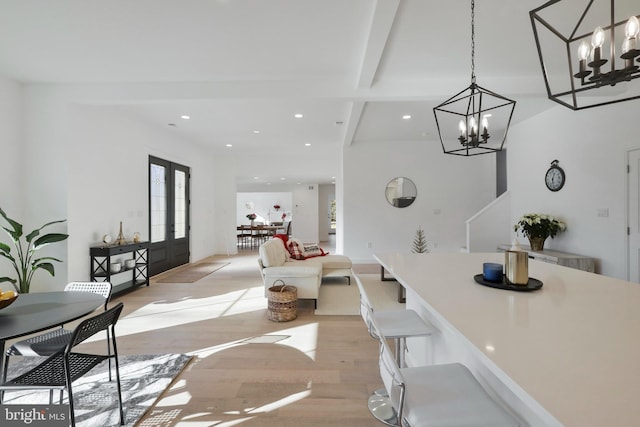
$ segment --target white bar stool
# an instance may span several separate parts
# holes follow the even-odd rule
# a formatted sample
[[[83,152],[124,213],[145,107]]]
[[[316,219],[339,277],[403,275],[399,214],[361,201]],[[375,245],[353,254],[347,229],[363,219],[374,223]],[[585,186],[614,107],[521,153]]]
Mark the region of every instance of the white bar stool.
[[[398,366],[405,366],[406,338],[413,337],[430,336],[434,331],[433,327],[420,318],[414,310],[409,309],[385,311],[375,311],[360,278],[356,274],[352,274],[356,280],[360,295],[360,312],[371,336],[376,339],[380,339],[379,332],[387,339],[394,339],[395,359]],[[375,391],[368,401],[369,410],[377,419],[388,425],[395,425],[395,412],[386,389],[384,388]],[[379,328],[374,331],[373,322],[374,317]]]
[[[514,427],[522,425],[517,419],[490,396],[473,375],[464,365],[458,363],[433,365],[407,368],[400,368],[387,344],[376,317],[372,316],[371,320],[373,332],[380,338],[380,374],[389,397],[385,400],[382,396],[372,395],[369,399],[369,407],[373,415],[383,423],[394,426],[407,425],[413,427],[425,426],[434,427],[454,426],[459,427]]]
[[[372,328],[372,317],[375,317],[381,331],[386,338],[394,340],[395,354],[396,360],[399,366],[405,367],[405,359],[406,339],[410,337],[430,336],[435,330],[433,326],[424,321],[414,310],[409,309],[385,311],[375,311],[368,297],[360,278],[356,274],[352,274],[355,278],[360,294],[360,309],[361,315],[373,338],[379,338]]]

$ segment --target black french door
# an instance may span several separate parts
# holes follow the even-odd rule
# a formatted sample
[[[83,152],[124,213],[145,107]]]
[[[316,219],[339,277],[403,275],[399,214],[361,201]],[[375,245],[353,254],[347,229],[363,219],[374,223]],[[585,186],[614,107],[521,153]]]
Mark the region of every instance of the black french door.
[[[189,195],[189,185],[190,175],[188,167],[155,157],[149,155],[149,234],[150,238],[149,259],[149,275],[152,276],[184,264],[188,263],[190,258],[189,247],[189,236],[190,232],[189,215],[190,200]]]

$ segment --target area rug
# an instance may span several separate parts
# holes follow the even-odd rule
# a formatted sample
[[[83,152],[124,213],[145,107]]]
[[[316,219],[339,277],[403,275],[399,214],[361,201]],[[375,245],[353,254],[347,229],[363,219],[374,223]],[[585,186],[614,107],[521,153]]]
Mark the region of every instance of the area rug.
[[[358,288],[354,277],[349,286],[344,278],[327,278],[323,280],[320,289],[317,308],[315,311],[315,315],[360,315],[360,300]],[[397,303],[397,291],[398,283],[394,281],[381,281],[379,272],[378,274],[357,274],[361,281],[373,306],[377,310],[385,310],[404,309],[406,304]]]
[[[220,269],[229,264],[228,262],[202,262],[183,267],[171,272],[161,275],[157,279],[153,279],[158,283],[192,283],[197,281]]]
[[[125,425],[132,426],[139,420],[187,365],[192,357],[184,354],[167,354],[163,355],[149,355],[119,356],[119,362]],[[80,427],[99,427],[119,426],[119,420],[116,383],[108,381],[108,364],[104,362],[73,383],[76,425]],[[3,404],[49,404],[49,391],[17,391],[5,393]],[[37,364],[44,358],[28,357],[20,359],[16,356],[10,363],[7,377],[11,378]],[[54,402],[57,403],[59,393],[55,392]],[[66,392],[62,403],[68,403]]]

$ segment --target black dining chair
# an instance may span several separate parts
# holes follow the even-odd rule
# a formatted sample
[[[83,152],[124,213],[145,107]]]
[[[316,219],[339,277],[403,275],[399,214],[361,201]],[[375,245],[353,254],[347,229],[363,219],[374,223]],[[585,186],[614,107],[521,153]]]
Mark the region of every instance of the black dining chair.
[[[42,389],[50,391],[49,404],[53,404],[53,390],[60,390],[60,403],[62,403],[63,391],[67,391],[69,407],[70,426],[75,427],[74,399],[73,398],[72,383],[89,372],[93,368],[105,361],[113,359],[116,378],[120,420],[120,425],[124,425],[124,413],[123,409],[117,348],[114,327],[118,320],[123,308],[123,303],[121,302],[110,309],[83,321],[73,330],[68,343],[63,350],[57,352],[30,370],[10,380],[3,379],[0,389],[0,404],[2,404],[7,391]],[[105,354],[81,352],[74,351],[75,347],[91,337],[105,330],[109,332],[106,339],[111,343],[107,346],[112,350]]]
[[[17,342],[7,349],[4,362],[2,376],[5,380],[10,357],[14,356],[49,356],[59,351],[64,349],[69,342],[73,331],[65,328],[58,328]],[[109,282],[71,282],[66,285],[64,291],[67,292],[90,292],[98,294],[104,298],[104,310],[106,311],[111,297],[112,289],[112,284]],[[109,370],[110,379],[111,381],[111,370]],[[109,345],[109,339],[107,339],[107,345]]]

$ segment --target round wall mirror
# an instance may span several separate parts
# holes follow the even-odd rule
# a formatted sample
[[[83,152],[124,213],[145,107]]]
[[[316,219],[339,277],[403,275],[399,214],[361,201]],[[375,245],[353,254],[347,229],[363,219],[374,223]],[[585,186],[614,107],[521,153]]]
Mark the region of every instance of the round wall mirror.
[[[393,206],[400,208],[406,207],[412,204],[417,195],[417,190],[413,181],[405,177],[398,177],[391,180],[387,185],[385,191],[385,195],[388,202]]]

